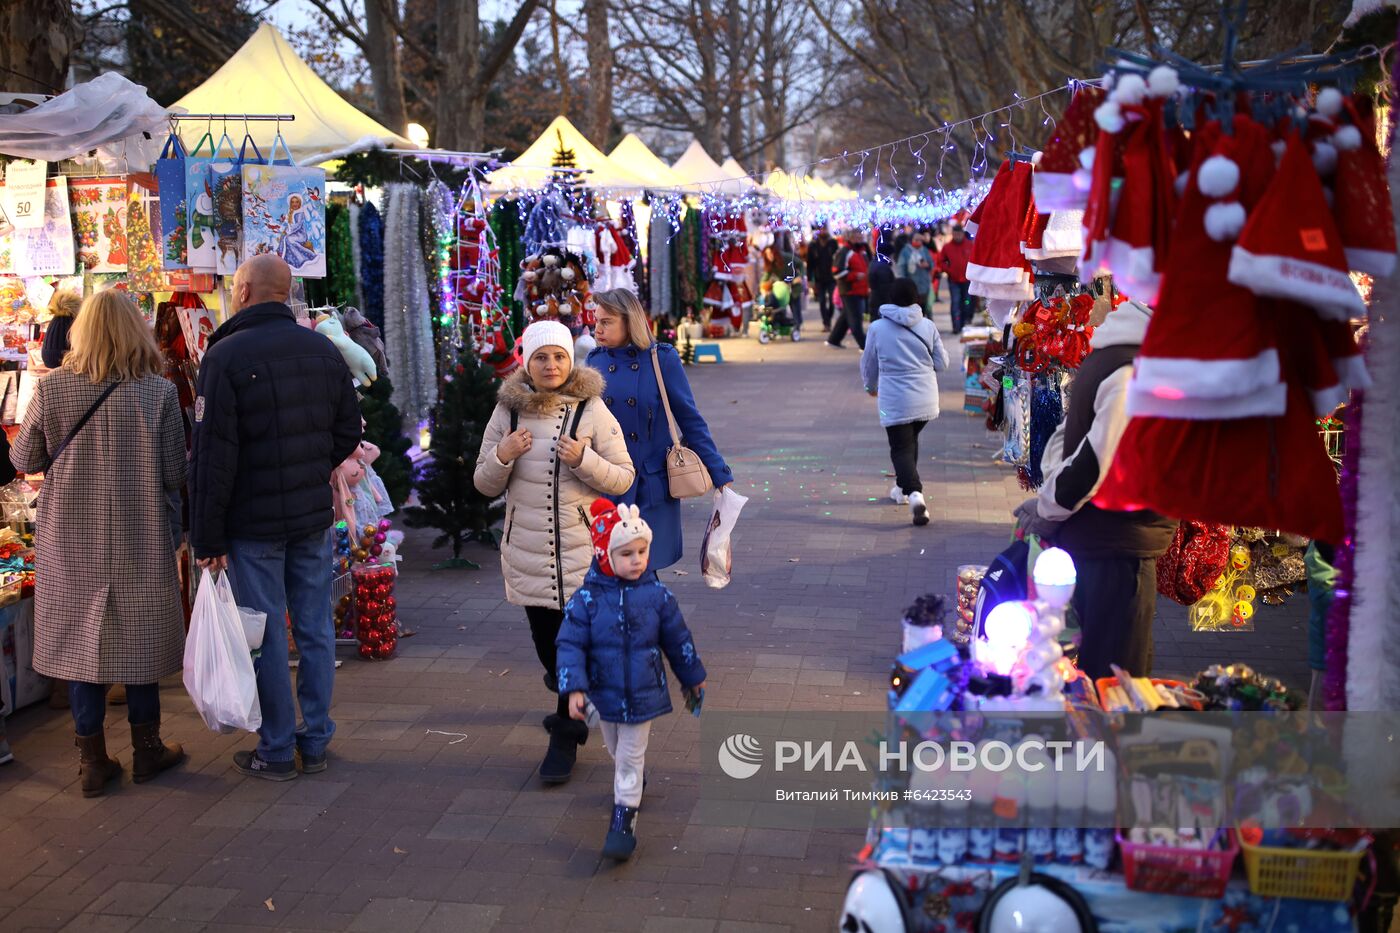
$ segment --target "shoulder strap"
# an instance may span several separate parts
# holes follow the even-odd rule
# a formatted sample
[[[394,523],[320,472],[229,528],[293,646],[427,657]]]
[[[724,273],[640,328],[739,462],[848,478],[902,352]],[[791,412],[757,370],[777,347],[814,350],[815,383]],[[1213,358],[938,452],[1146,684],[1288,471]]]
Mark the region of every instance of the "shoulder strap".
[[[48,468],[50,469],[57,460],[111,394],[122,384],[118,381],[107,387],[78,421],[50,456]]]
[[[569,437],[572,439],[577,439],[577,433],[581,420],[582,416],[588,400],[585,398],[580,401],[575,410],[569,431]]]
[[[669,402],[668,394],[659,361],[659,347],[653,343],[651,354],[652,361],[663,406],[666,416],[673,447],[681,447],[681,440],[680,433]]]
[[[515,409],[510,409],[509,419],[510,433],[514,433],[518,429],[519,423],[519,412]]]

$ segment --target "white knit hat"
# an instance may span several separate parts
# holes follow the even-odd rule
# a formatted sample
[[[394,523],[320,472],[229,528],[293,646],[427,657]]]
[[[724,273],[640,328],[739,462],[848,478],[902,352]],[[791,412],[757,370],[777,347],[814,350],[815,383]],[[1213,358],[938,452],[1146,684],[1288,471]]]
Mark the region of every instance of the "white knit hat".
[[[522,343],[523,354],[522,359],[527,364],[537,350],[547,346],[556,346],[564,349],[569,355],[571,366],[574,362],[574,338],[566,326],[556,321],[544,320],[530,324],[524,332]]]

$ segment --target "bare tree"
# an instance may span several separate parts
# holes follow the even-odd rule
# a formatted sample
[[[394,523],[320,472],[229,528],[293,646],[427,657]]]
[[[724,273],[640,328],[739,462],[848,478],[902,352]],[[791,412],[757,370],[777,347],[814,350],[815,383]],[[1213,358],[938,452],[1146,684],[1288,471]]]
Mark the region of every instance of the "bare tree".
[[[486,134],[485,121],[487,93],[496,77],[506,65],[538,4],[538,0],[520,0],[514,15],[490,46],[483,47],[478,0],[438,0],[438,64],[440,72],[452,76],[452,80],[439,80],[437,104],[437,132],[441,147],[453,149],[478,149],[484,146]]]
[[[7,90],[58,94],[64,90],[71,57],[81,35],[71,3],[60,0],[12,0],[0,5],[0,78]]]
[[[365,0],[364,31],[364,50],[370,70],[376,108],[382,122],[391,129],[401,134],[405,133],[408,125],[403,77],[397,33],[399,18],[396,0]]]
[[[613,121],[613,88],[615,55],[611,42],[609,22],[610,17],[609,0],[585,0],[583,11],[586,25],[586,45],[588,68],[588,94],[585,100],[583,133],[597,146],[604,149],[609,144]]]

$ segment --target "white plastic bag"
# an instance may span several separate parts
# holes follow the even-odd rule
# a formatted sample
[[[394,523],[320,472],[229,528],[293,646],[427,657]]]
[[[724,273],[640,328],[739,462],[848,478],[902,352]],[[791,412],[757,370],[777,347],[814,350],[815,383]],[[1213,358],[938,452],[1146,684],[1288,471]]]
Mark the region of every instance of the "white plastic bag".
[[[701,568],[705,583],[712,588],[723,588],[730,583],[732,564],[732,536],[740,511],[749,500],[727,487],[715,491],[713,514],[704,534],[701,553]]]
[[[209,728],[217,732],[256,731],[262,722],[254,668],[249,649],[249,637],[226,574],[215,580],[206,569],[200,579],[185,649],[183,681],[195,707]]]

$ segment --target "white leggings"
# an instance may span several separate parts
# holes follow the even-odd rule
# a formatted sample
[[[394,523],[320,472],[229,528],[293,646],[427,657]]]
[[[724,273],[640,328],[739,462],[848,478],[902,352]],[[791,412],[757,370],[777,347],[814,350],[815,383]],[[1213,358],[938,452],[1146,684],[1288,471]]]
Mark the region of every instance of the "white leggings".
[[[650,721],[638,724],[615,723],[603,721],[600,726],[606,746],[615,763],[614,793],[615,803],[635,808],[639,806],[642,796],[645,759],[651,725]]]

